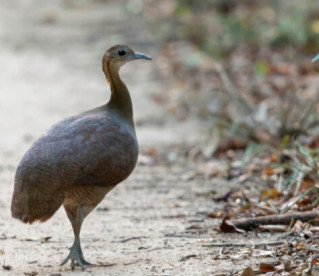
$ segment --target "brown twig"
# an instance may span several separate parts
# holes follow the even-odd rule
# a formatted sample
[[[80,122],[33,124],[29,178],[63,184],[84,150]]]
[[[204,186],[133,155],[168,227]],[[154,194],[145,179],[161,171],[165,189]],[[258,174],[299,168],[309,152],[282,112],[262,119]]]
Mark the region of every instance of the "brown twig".
[[[256,228],[260,225],[275,224],[290,224],[290,223],[292,219],[297,220],[304,222],[308,221],[317,217],[319,217],[319,211],[310,211],[306,212],[302,212],[285,214],[273,215],[259,217],[253,218],[249,218],[234,220],[232,220],[232,223],[238,228],[246,230],[250,230],[254,228]]]
[[[134,240],[145,239],[149,237],[143,236],[138,236],[136,237],[132,237],[118,241],[118,242],[125,243],[129,241]]]
[[[253,247],[270,246],[275,246],[282,245],[286,242],[280,241],[273,241],[273,242],[255,243],[257,244],[251,243],[217,243],[205,244],[201,246],[203,247]]]

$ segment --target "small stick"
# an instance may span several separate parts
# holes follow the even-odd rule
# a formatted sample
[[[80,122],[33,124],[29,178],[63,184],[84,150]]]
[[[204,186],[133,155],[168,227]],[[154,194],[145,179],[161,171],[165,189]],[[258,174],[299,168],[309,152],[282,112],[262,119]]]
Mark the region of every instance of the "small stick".
[[[118,242],[125,243],[132,240],[143,239],[149,238],[145,236],[138,236],[136,237],[132,237],[118,241]]]
[[[296,220],[294,221],[299,220],[303,222],[306,222],[317,217],[319,217],[319,211],[310,211],[306,212],[298,212],[285,214],[273,215],[264,216],[252,218],[239,219],[230,221],[237,227],[241,229],[248,230],[252,230],[250,229],[256,228],[260,225],[275,224],[290,224],[290,223],[292,219]]]
[[[203,245],[201,246],[206,247],[245,247],[249,246],[253,247],[268,246],[275,246],[282,245],[286,242],[280,241],[273,241],[275,242],[256,243],[258,244],[250,243],[252,244],[240,243],[214,243]]]

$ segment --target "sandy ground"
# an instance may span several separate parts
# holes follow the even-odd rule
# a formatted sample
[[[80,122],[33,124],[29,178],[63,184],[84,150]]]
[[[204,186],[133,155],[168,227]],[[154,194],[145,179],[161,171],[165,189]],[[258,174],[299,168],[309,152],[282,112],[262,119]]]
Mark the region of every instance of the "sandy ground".
[[[249,265],[256,266],[261,260],[256,259],[234,260],[220,257],[220,248],[204,247],[211,242],[260,242],[278,239],[275,235],[265,234],[256,235],[220,234],[216,231],[220,221],[206,218],[206,214],[220,207],[207,196],[200,196],[214,190],[220,193],[237,185],[231,182],[195,180],[184,178],[193,169],[191,164],[177,162],[173,165],[138,166],[130,178],[115,188],[92,214],[85,220],[81,234],[83,250],[87,260],[100,265],[95,267],[89,267],[85,273],[78,270],[72,272],[68,264],[60,268],[59,263],[64,259],[73,240],[71,227],[63,209],[59,210],[52,219],[43,224],[25,225],[11,218],[10,205],[15,169],[24,152],[34,140],[52,124],[68,116],[105,103],[109,95],[109,90],[101,69],[101,57],[107,48],[118,43],[128,43],[135,49],[151,55],[156,59],[156,36],[147,29],[147,25],[140,16],[126,14],[122,4],[100,1],[43,1],[1,0],[0,21],[0,127],[1,131],[0,140],[0,265],[10,265],[12,270],[6,271],[0,267],[0,275],[32,275],[32,271],[40,275],[209,275],[220,273],[232,275]],[[121,74],[132,94],[138,135],[142,151],[153,147],[162,151],[170,145],[200,138],[201,125],[187,122],[182,124],[169,117],[163,108],[152,100],[152,95],[165,91],[165,82],[161,76],[155,62],[138,62],[126,65]]]

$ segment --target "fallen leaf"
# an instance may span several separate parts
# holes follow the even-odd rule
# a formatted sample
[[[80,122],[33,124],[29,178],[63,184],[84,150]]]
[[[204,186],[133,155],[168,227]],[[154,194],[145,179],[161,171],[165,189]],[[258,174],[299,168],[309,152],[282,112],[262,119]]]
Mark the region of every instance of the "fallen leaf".
[[[308,249],[308,245],[303,241],[299,241],[294,247],[295,247],[295,249],[299,250],[303,250]]]
[[[270,176],[274,174],[274,169],[270,168],[266,168],[265,170],[264,168],[264,173],[266,176]]]
[[[275,271],[275,266],[271,264],[260,264],[259,269],[260,272],[270,272]]]
[[[313,136],[309,138],[306,141],[306,146],[311,149],[317,149],[319,146],[319,136]]]
[[[303,222],[299,220],[297,220],[294,225],[291,229],[291,231],[296,232],[301,232],[305,227]]]
[[[311,267],[315,266],[319,266],[319,259],[312,259],[311,262]]]
[[[315,219],[309,220],[309,223],[314,226],[319,226],[319,219],[317,218]]]
[[[288,261],[284,262],[284,271],[288,272],[293,270],[293,268],[291,262],[292,261]]]
[[[277,163],[278,161],[278,156],[274,154],[273,153],[270,157],[270,162],[273,163]]]
[[[3,269],[8,271],[11,270],[12,266],[3,264],[2,267]]]
[[[255,274],[252,269],[251,267],[247,267],[242,273],[241,276],[255,276]]]
[[[312,204],[313,201],[311,197],[307,196],[306,195],[303,199],[298,202],[297,201],[297,205],[300,209],[302,207],[306,207]],[[313,209],[312,207],[310,210]]]
[[[220,231],[226,233],[230,233],[235,232],[240,233],[244,233],[245,231],[236,227],[230,220],[230,217],[228,216],[226,216],[223,220],[220,226]]]
[[[279,197],[283,195],[281,192],[280,192],[275,188],[272,188],[268,189],[264,189],[262,192],[262,197],[263,201],[265,199],[274,199]]]
[[[301,184],[300,189],[302,191],[308,190],[309,189],[315,185],[316,183],[317,182],[312,179],[304,179]]]

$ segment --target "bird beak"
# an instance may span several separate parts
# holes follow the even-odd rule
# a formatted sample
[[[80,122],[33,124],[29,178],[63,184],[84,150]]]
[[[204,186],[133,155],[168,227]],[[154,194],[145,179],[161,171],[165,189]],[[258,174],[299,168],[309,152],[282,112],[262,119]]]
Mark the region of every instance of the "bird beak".
[[[149,56],[142,53],[135,52],[133,58],[134,59],[142,59],[151,60],[153,59]]]
[[[319,60],[319,54],[317,54],[312,60],[312,62],[314,62],[318,60]]]

